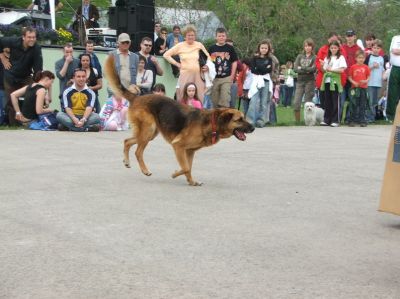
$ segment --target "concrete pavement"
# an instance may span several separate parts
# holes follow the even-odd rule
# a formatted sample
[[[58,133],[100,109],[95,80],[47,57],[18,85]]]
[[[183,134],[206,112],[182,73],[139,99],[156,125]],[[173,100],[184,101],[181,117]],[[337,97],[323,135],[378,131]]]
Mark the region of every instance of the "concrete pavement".
[[[213,147],[199,151],[194,160],[193,177],[205,184],[200,187],[188,187],[183,177],[169,178],[177,166],[172,150],[160,136],[151,143],[145,153],[145,160],[153,175],[147,178],[140,173],[132,150],[130,170],[122,165],[122,141],[131,133],[86,133],[18,131],[0,131],[1,170],[0,175],[1,196],[0,205],[0,298],[400,298],[400,217],[377,212],[390,130],[390,126],[371,126],[366,128],[282,127],[258,129],[243,142],[234,139],[224,140]]]

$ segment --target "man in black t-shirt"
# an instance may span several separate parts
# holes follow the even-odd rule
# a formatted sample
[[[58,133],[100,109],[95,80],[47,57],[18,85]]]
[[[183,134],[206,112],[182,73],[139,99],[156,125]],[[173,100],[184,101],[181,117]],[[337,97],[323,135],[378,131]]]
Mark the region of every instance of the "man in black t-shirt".
[[[18,124],[15,118],[15,111],[11,103],[10,94],[14,91],[33,82],[33,75],[42,70],[43,68],[43,60],[41,47],[37,43],[36,29],[29,27],[25,27],[22,32],[22,37],[0,37],[0,59],[4,67],[4,88],[6,100],[6,109],[8,112],[8,120],[10,125],[16,125]],[[9,59],[4,54],[4,48],[9,48],[10,50]]]
[[[230,103],[231,85],[234,81],[236,74],[237,62],[238,58],[233,46],[226,43],[227,35],[227,31],[223,28],[218,28],[216,31],[216,44],[211,46],[208,50],[212,60],[214,62],[216,70],[216,77],[213,82],[213,88],[212,86],[211,96],[214,108],[223,107],[229,107]]]

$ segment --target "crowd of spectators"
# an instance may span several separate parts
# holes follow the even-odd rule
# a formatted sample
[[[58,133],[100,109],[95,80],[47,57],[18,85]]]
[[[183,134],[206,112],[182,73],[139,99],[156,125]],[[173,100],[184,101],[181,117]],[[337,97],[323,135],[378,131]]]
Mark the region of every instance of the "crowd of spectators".
[[[390,60],[383,50],[383,43],[371,34],[366,35],[365,42],[357,41],[355,30],[347,30],[344,39],[334,32],[328,34],[326,43],[315,53],[315,42],[310,37],[303,42],[303,51],[296,58],[281,65],[274,53],[272,42],[267,39],[260,41],[252,56],[239,59],[233,43],[224,28],[217,28],[215,36],[215,43],[207,48],[196,39],[196,27],[187,24],[182,32],[180,26],[174,26],[171,33],[157,21],[154,30],[154,38],[144,37],[140,43],[140,52],[131,52],[132,42],[127,32],[118,35],[117,48],[109,53],[115,59],[115,67],[122,85],[129,89],[133,84],[140,88],[142,94],[152,93],[165,94],[165,86],[157,83],[157,76],[163,76],[164,72],[172,72],[177,79],[175,100],[198,109],[228,107],[241,109],[249,122],[259,128],[277,122],[276,106],[293,107],[295,121],[301,122],[301,103],[312,101],[325,110],[325,118],[319,125],[337,127],[343,122],[353,126],[357,124],[363,126],[380,118],[393,119],[400,92],[400,36],[395,36],[390,47]],[[31,128],[48,129],[57,125],[60,130],[82,131],[123,130],[128,128],[126,117],[129,102],[111,94],[110,90],[108,99],[99,99],[99,90],[103,88],[102,67],[94,50],[94,41],[87,40],[83,53],[76,58],[72,44],[66,44],[62,49],[62,57],[55,63],[54,72],[44,71],[41,49],[36,40],[36,29],[25,27],[21,37],[0,37],[0,122],[12,125],[26,125]],[[52,98],[51,89],[55,76],[59,82],[60,111],[48,109]],[[162,57],[171,64],[172,70],[163,69],[158,61]],[[81,13],[90,14],[86,7]],[[19,101],[20,96],[26,100]]]

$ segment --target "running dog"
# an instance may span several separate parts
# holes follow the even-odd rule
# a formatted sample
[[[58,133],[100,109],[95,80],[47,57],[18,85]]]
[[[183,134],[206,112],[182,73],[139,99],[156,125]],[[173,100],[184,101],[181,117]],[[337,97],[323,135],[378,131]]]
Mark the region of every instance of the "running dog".
[[[140,91],[137,86],[132,85],[127,89],[122,85],[115,68],[115,62],[113,56],[109,55],[105,63],[105,71],[109,84],[115,95],[124,97],[130,102],[128,117],[133,133],[132,137],[124,140],[124,165],[130,169],[129,151],[132,145],[137,144],[137,148],[135,154],[142,173],[148,176],[152,174],[148,169],[143,158],[143,153],[148,143],[156,137],[159,132],[174,149],[176,157],[181,169],[172,173],[172,179],[184,174],[189,185],[198,186],[203,184],[194,180],[191,174],[193,158],[196,151],[204,147],[213,145],[223,138],[228,138],[233,135],[243,142],[246,138],[245,133],[250,133],[254,131],[254,127],[246,121],[243,113],[235,109],[223,108],[208,110],[199,110],[179,103],[165,96],[151,94],[139,96]]]

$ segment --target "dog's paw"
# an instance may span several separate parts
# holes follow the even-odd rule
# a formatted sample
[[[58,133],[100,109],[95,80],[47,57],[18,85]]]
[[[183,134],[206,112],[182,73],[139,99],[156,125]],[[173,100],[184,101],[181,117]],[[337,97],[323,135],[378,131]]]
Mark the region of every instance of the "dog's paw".
[[[129,161],[123,160],[124,166],[127,168],[131,168],[130,163]]]
[[[194,182],[189,182],[189,185],[192,186],[202,186],[203,184],[204,183],[200,182],[192,181]]]
[[[181,172],[177,170],[170,176],[173,178],[173,179],[179,176],[180,174],[181,176]]]
[[[142,171],[143,174],[147,176],[151,176],[152,174],[153,173],[147,170],[146,171]]]

